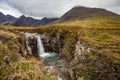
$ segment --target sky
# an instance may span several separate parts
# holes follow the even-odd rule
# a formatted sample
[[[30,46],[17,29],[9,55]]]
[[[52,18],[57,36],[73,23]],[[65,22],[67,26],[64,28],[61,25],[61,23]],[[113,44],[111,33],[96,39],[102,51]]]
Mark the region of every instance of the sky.
[[[0,12],[3,12],[5,14],[10,14],[16,17],[18,17],[22,15],[29,16],[36,18],[49,17],[60,17],[65,13],[75,6],[80,6],[91,7],[104,8],[111,11],[116,13],[119,14],[120,14],[120,0],[0,0]]]

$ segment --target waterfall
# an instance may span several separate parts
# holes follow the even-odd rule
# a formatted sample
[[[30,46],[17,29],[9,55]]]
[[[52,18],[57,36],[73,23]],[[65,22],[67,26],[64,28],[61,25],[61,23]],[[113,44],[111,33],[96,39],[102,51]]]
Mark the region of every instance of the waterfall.
[[[32,52],[31,46],[29,44],[30,40],[36,39],[37,43],[36,46],[34,43],[34,46],[38,47],[37,48],[37,52],[39,56],[39,57],[43,58],[56,56],[56,54],[54,53],[48,53],[50,52],[46,53],[41,39],[40,35],[39,35],[36,33],[24,33],[26,38],[26,45],[27,49],[30,54],[34,54]]]
[[[43,57],[49,57],[53,55],[49,53],[47,53],[45,52],[44,47],[42,43],[40,35],[36,35],[35,37],[37,41],[37,51],[39,55],[39,57],[45,58]]]
[[[49,75],[50,70],[54,68],[55,70],[55,64],[57,64],[58,63],[60,66],[61,67],[60,63],[61,64],[63,64],[63,61],[62,63],[57,61],[57,60],[54,59],[57,58],[58,58],[58,54],[54,53],[45,52],[44,46],[42,42],[41,37],[39,34],[35,33],[21,33],[25,35],[26,41],[26,45],[27,49],[30,54],[34,54],[32,50],[36,50],[37,54],[38,52],[39,57],[45,61],[47,60],[47,63],[48,61],[51,66],[47,66],[48,72]],[[59,75],[57,76],[58,80],[63,80]],[[55,62],[51,63],[51,61],[50,63],[51,59],[55,60]],[[31,41],[34,40],[32,41],[36,40],[37,44],[36,44]],[[37,49],[33,49],[35,48],[37,48]],[[34,48],[33,47],[34,45]],[[58,67],[59,69],[59,66]]]
[[[37,42],[38,54],[44,54],[45,52],[44,47],[42,43],[41,38],[39,35],[34,36],[36,37]]]

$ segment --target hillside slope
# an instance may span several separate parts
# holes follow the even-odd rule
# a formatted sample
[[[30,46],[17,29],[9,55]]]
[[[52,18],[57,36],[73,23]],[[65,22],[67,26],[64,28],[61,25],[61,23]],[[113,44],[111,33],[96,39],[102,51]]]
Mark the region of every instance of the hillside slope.
[[[94,8],[84,7],[79,6],[72,8],[72,9],[63,15],[57,22],[71,21],[78,20],[83,20],[88,18],[97,17],[105,17],[105,16],[109,17],[114,16],[115,17],[119,16],[119,15],[104,9],[98,8]]]
[[[36,32],[40,34],[43,34],[49,37],[44,41],[49,41],[44,45],[46,48],[47,51],[49,49],[46,45],[50,44],[50,50],[48,51],[55,52],[56,52],[60,54],[62,59],[65,59],[67,63],[66,65],[66,69],[63,74],[64,78],[68,80],[77,80],[81,79],[86,80],[86,79],[95,80],[118,80],[120,76],[119,77],[120,71],[120,18],[116,18],[115,16],[114,18],[104,17],[102,18],[100,17],[96,18],[90,18],[85,20],[79,21],[75,21],[64,23],[59,23],[47,26],[44,26],[40,28],[27,28],[27,29],[20,27],[22,28],[10,28],[15,30],[35,33]]]

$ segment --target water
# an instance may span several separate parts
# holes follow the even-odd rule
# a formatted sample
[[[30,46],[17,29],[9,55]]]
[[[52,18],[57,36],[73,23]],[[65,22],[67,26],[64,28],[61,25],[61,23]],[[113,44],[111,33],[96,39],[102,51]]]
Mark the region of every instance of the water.
[[[39,35],[36,35],[35,37],[37,41],[37,46],[38,50],[37,48],[39,56],[41,57],[48,56],[50,54],[48,53],[46,54],[42,43],[41,38]],[[45,54],[47,55],[44,55]]]
[[[44,59],[47,58],[47,59],[50,58],[54,57],[52,58],[57,57],[58,57],[58,54],[54,53],[45,52],[44,45],[43,47],[42,41],[40,35],[39,35],[36,33],[24,33],[26,38],[26,43],[27,49],[29,53],[32,53],[32,50],[30,45],[29,44],[30,40],[28,39],[36,39],[37,41],[37,45],[33,45],[36,46],[37,46],[37,52],[40,58]]]
[[[47,52],[46,53],[43,45],[42,42],[40,35],[39,35],[35,33],[24,33],[26,37],[26,44],[28,52],[32,54],[32,50],[30,45],[29,44],[29,38],[32,39],[36,39],[37,41],[37,45],[34,46],[37,46],[37,52],[41,60],[43,60],[46,65],[47,65],[46,68],[48,70],[48,74],[50,70],[54,69],[58,71],[60,71],[64,70],[64,61],[60,60],[59,59],[59,55],[55,53],[51,52],[53,53]],[[63,80],[59,75],[57,76],[58,80]]]

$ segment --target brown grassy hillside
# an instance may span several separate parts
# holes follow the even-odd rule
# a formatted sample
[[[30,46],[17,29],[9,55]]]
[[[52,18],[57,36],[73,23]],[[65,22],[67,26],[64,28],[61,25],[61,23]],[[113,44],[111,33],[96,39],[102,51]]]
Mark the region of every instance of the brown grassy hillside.
[[[33,32],[33,33],[36,32],[42,34],[46,34],[55,38],[56,40],[59,35],[60,39],[59,40],[61,43],[60,53],[63,59],[64,59],[68,62],[67,67],[67,71],[65,71],[65,77],[69,80],[80,79],[84,80],[88,79],[93,80],[117,80],[120,78],[119,73],[120,75],[120,18],[115,18],[117,17],[112,18],[102,17],[96,17],[98,18],[93,18],[87,19],[80,21],[75,21],[62,23],[58,23],[51,25],[41,27],[37,28],[26,28],[20,27],[22,28],[18,28],[10,27],[12,28],[7,28],[5,29],[13,30]],[[77,60],[74,58],[76,58],[75,53],[75,47],[80,40],[80,44],[86,49],[90,48],[90,53],[86,53],[86,52],[81,56],[77,56]],[[68,72],[70,71],[74,72],[72,73]]]

